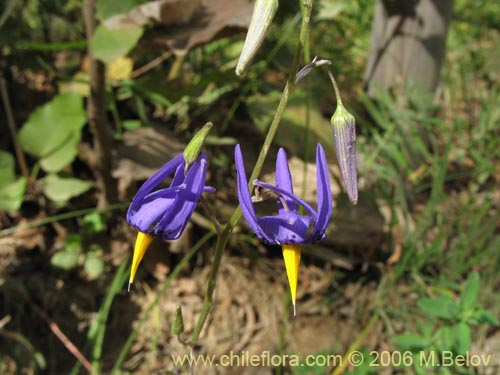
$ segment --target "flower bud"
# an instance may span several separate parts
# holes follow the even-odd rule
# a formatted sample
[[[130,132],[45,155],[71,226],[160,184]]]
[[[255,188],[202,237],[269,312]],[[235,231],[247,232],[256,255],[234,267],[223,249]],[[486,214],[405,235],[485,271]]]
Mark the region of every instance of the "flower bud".
[[[264,38],[271,23],[278,8],[278,0],[256,0],[251,20],[242,51],[239,58],[236,69],[236,75],[240,76],[244,75],[249,65],[253,59],[263,41]]]
[[[183,333],[184,329],[182,312],[181,305],[177,305],[175,310],[174,317],[171,328],[172,333],[177,336]]]
[[[356,165],[355,142],[356,137],[355,120],[354,116],[346,110],[341,101],[338,101],[336,110],[331,119],[333,131],[337,157],[341,172],[346,188],[349,199],[353,204],[357,204],[358,196],[357,178]]]
[[[207,122],[194,136],[185,149],[183,155],[187,165],[194,163],[197,159],[200,153],[203,146],[205,140],[209,132],[213,125],[211,122]]]

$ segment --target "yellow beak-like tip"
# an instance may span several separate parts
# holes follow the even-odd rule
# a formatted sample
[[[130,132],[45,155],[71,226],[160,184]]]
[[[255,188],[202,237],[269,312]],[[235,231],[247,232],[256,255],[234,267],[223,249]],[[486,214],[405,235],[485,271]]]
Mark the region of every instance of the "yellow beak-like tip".
[[[300,263],[301,251],[301,245],[295,245],[283,244],[282,246],[283,256],[290,288],[291,295],[294,312],[294,317],[296,314],[296,299],[298,280],[299,267]]]
[[[148,248],[152,242],[153,236],[142,232],[138,232],[135,244],[133,257],[132,264],[129,281],[128,290],[129,292],[131,284],[134,282],[136,272],[141,261]]]

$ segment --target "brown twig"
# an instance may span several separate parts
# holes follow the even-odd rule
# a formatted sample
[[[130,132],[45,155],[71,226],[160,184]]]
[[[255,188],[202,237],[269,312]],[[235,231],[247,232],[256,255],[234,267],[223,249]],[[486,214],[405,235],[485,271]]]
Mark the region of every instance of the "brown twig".
[[[6,85],[5,79],[2,72],[0,72],[0,89],[3,105],[5,111],[7,122],[12,139],[17,159],[21,172],[30,185],[30,176],[29,169],[18,139],[17,134],[16,128],[9,96],[8,91]]]
[[[132,78],[136,78],[140,76],[158,65],[169,58],[173,55],[172,51],[168,50],[159,56],[138,68],[132,72],[131,77]]]
[[[45,311],[38,306],[35,302],[28,298],[28,302],[32,307],[35,312],[46,322],[53,333],[61,342],[66,348],[85,368],[89,373],[93,374],[94,370],[91,364],[73,343],[62,331],[56,323],[49,317]]]
[[[105,65],[93,57],[92,46],[91,40],[95,29],[95,0],[84,0],[83,5],[83,11],[85,23],[86,35],[88,42],[87,50],[89,65],[90,93],[87,109],[88,122],[92,133],[94,142],[93,146],[95,159],[93,167],[96,177],[96,181],[97,187],[100,193],[98,206],[103,207],[116,201],[117,195],[117,185],[115,180],[111,177],[112,160],[113,140],[112,133],[108,126],[106,119]]]

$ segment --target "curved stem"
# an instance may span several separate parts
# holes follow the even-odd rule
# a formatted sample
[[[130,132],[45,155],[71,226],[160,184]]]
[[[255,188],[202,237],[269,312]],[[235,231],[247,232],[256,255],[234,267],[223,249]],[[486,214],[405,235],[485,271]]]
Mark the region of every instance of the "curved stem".
[[[255,180],[261,172],[264,162],[273,140],[277,131],[289,98],[295,86],[295,78],[303,51],[304,46],[304,42],[308,37],[313,0],[304,0],[303,3],[304,8],[299,41],[296,49],[293,63],[284,89],[281,98],[274,116],[249,181]],[[214,254],[212,268],[209,276],[207,289],[199,319],[191,337],[192,343],[196,343],[203,328],[213,303],[213,294],[215,289],[218,271],[230,234],[241,217],[241,210],[238,206],[233,213],[229,221],[224,227],[222,232],[218,237]],[[250,190],[254,189],[251,181],[249,185]]]

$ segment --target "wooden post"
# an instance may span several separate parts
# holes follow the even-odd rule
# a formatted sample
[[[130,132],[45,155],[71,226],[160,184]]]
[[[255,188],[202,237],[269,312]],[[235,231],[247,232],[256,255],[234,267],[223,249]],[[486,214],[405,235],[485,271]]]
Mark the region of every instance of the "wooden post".
[[[371,50],[365,74],[365,87],[368,94],[372,97],[377,90],[386,90],[401,83],[413,81],[420,83],[425,92],[432,92],[436,89],[444,56],[446,37],[453,7],[453,0],[377,0],[372,31]]]

